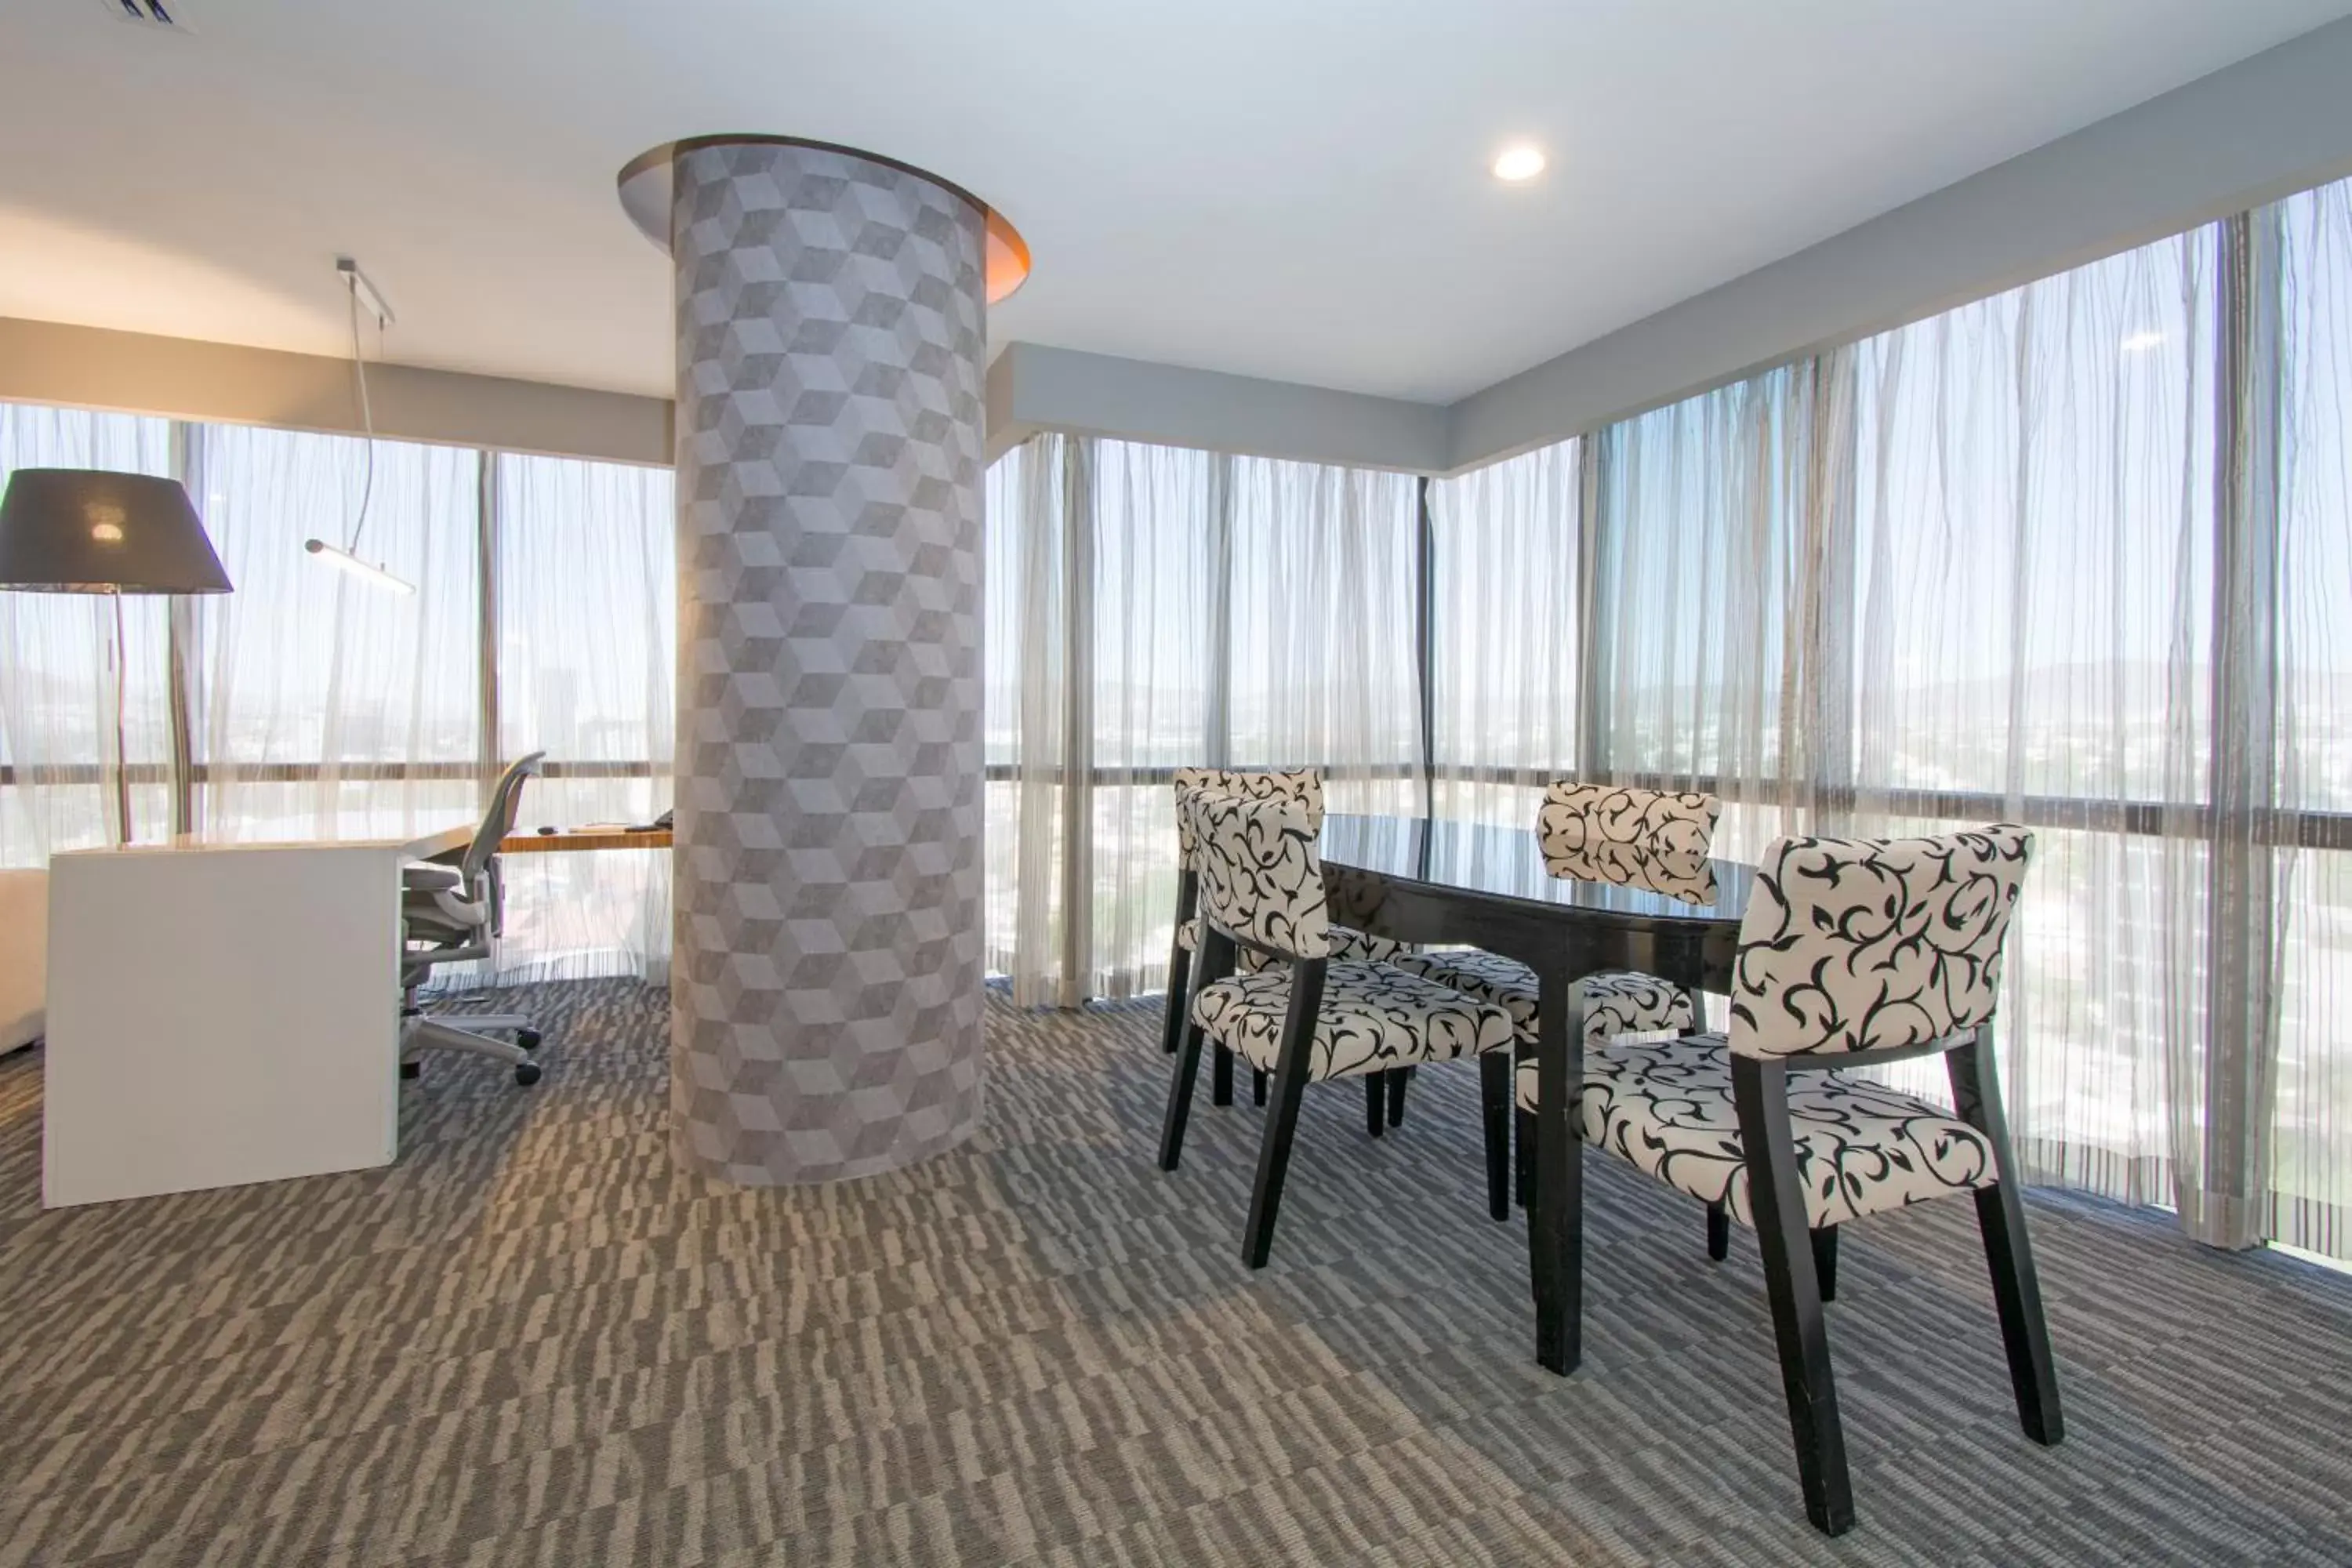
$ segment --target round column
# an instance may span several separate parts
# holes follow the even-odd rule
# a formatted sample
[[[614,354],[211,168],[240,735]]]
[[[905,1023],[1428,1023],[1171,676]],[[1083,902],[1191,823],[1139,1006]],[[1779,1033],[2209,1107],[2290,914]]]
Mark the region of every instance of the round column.
[[[984,212],[962,192],[905,167],[840,149],[745,139],[670,149],[670,237],[676,280],[680,595],[671,1074],[675,1151],[684,1167],[754,1186],[821,1182],[881,1173],[950,1148],[978,1125],[982,1079],[982,460]]]

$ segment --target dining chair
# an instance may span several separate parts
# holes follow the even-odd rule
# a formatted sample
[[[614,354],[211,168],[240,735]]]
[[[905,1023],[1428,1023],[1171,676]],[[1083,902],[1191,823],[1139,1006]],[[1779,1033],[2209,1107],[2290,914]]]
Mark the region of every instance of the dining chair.
[[[1640,887],[1700,904],[1713,900],[1714,883],[1708,853],[1721,803],[1715,795],[1558,782],[1549,786],[1538,814],[1537,840],[1546,870],[1553,877]],[[1538,985],[1533,970],[1517,960],[1474,947],[1402,952],[1388,961],[1422,976],[1504,1007],[1513,1016],[1522,1064],[1531,1060],[1537,1035]],[[1698,1021],[1694,1000],[1680,985],[1655,976],[1631,971],[1591,975],[1581,982],[1586,1043],[1598,1046],[1622,1035],[1690,1030]],[[1718,1207],[1708,1209],[1709,1255],[1718,1260],[1727,1255],[1728,1229]],[[1532,1180],[1532,1164],[1523,1152],[1519,1164],[1521,1202]]]
[[[1822,1308],[1822,1243],[1844,1224],[1915,1203],[1965,1194],[1973,1195],[2021,1423],[2032,1442],[2054,1446],[2063,1435],[2059,1396],[1996,1073],[1992,1029],[2006,939],[2033,845],[2026,829],[1998,826],[1934,837],[1875,840],[1788,837],[1769,848],[1741,922],[1727,1033],[1696,1034],[1660,1047],[1612,1044],[1587,1050],[1575,1118],[1581,1138],[1681,1191],[1721,1207],[1758,1235],[1806,1510],[1814,1526],[1834,1536],[1854,1518]],[[1944,1056],[1956,1109],[1951,1111],[1846,1071],[1933,1054]],[[1536,1071],[1529,1062],[1518,1068],[1516,1100],[1523,1110],[1537,1109]]]
[[[1305,810],[1313,830],[1319,833],[1325,810],[1320,775],[1312,770],[1234,770],[1185,766],[1175,771],[1179,857],[1177,900],[1163,1025],[1163,1051],[1172,1054],[1179,1049],[1185,1026],[1187,988],[1200,941],[1196,865],[1191,827],[1183,805],[1191,795],[1204,792],[1297,802]],[[1328,927],[1334,957],[1384,962],[1405,951],[1402,943],[1335,924]],[[1404,1078],[1367,1081],[1368,1127],[1373,1137],[1402,1120]],[[1213,1104],[1230,1103],[1233,1068],[1232,1054],[1219,1047],[1213,1067]],[[1264,1071],[1253,1073],[1253,1100],[1265,1105],[1267,1084]],[[1267,962],[1255,952],[1242,954],[1243,968],[1255,970]]]
[[[1479,1058],[1490,1214],[1499,1221],[1508,1216],[1511,1021],[1505,1010],[1380,962],[1336,957],[1317,844],[1320,826],[1299,801],[1193,792],[1184,799],[1198,875],[1201,970],[1176,1066],[1159,1155],[1162,1171],[1177,1171],[1203,1037],[1243,1058],[1271,1079],[1271,1095],[1244,1238],[1244,1259],[1252,1269],[1266,1263],[1304,1089],[1308,1084],[1472,1057]],[[1236,953],[1257,952],[1267,963],[1255,973],[1237,971]]]

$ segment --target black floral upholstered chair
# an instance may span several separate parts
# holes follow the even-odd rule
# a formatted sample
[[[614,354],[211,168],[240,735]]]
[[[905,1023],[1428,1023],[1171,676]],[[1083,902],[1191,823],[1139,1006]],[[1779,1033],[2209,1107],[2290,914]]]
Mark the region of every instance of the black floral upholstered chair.
[[[1179,843],[1179,881],[1163,1028],[1163,1049],[1172,1055],[1181,1044],[1190,971],[1200,942],[1195,854],[1184,802],[1192,795],[1204,792],[1295,802],[1306,812],[1312,830],[1320,833],[1325,802],[1318,774],[1312,771],[1242,771],[1195,767],[1177,769],[1174,779]],[[1335,924],[1328,928],[1334,958],[1387,961],[1404,951],[1402,943]],[[1386,1078],[1367,1080],[1370,1131],[1377,1137],[1384,1125],[1402,1121],[1403,1078],[1401,1074],[1387,1093],[1384,1112],[1382,1090]],[[1233,1066],[1231,1052],[1219,1048],[1213,1066],[1213,1101],[1220,1105],[1230,1103]],[[1254,1097],[1259,1105],[1266,1103],[1266,1079],[1261,1071],[1254,1075]],[[1243,952],[1243,968],[1255,971],[1269,962],[1255,952]]]
[[[1711,902],[1716,892],[1708,853],[1721,803],[1714,795],[1557,782],[1549,787],[1538,816],[1538,840],[1547,870],[1555,877],[1639,887],[1696,903]],[[1414,973],[1504,1007],[1514,1019],[1522,1063],[1532,1061],[1538,1026],[1538,982],[1532,969],[1516,960],[1473,947],[1401,952],[1389,961]],[[1628,971],[1592,975],[1582,982],[1586,1043],[1598,1046],[1623,1035],[1690,1030],[1699,1021],[1693,998],[1680,986],[1656,976]],[[1719,1205],[1708,1208],[1709,1255],[1718,1259],[1727,1255],[1728,1227]],[[1531,1137],[1521,1141],[1519,1180],[1523,1202],[1532,1178]]]
[[[1379,962],[1334,957],[1315,824],[1298,802],[1196,792],[1185,799],[1197,865],[1202,930],[1199,980],[1190,1005],[1195,1027],[1185,1029],[1167,1109],[1159,1160],[1163,1171],[1178,1169],[1203,1035],[1271,1077],[1271,1097],[1243,1250],[1249,1268],[1263,1267],[1267,1258],[1303,1091],[1309,1083],[1474,1057],[1481,1061],[1490,1211],[1496,1219],[1507,1217],[1511,1021],[1504,1010]],[[1272,962],[1256,973],[1235,973],[1237,951],[1255,952]]]
[[[1665,1046],[1609,1045],[1587,1050],[1577,1118],[1582,1138],[1756,1228],[1759,1237],[1807,1514],[1821,1531],[1837,1535],[1853,1523],[1853,1510],[1822,1308],[1836,1227],[1872,1214],[1964,1193],[1975,1200],[2021,1426],[2033,1442],[2052,1446],[2063,1436],[2059,1397],[1996,1077],[1991,1029],[2008,930],[2033,847],[2030,832],[2002,825],[1941,837],[1896,840],[1781,839],[1769,849],[1741,924],[1727,1034],[1697,1034]],[[1957,1106],[1955,1113],[1838,1069],[1942,1053]],[[1536,1107],[1532,1063],[1518,1073],[1519,1107]]]
[[[1715,896],[1707,855],[1721,804],[1714,795],[1554,783],[1538,814],[1538,838],[1547,868],[1553,876],[1642,887],[1700,903]],[[1628,972],[1592,976],[1583,983],[1587,1042],[1598,1045],[1622,1034],[1687,1030],[1696,1021],[1693,1000],[1682,988],[1654,976]],[[1425,977],[1505,1006],[1530,1047],[1537,1033],[1537,981],[1532,970],[1514,960],[1476,949],[1444,949],[1399,954],[1390,961]]]

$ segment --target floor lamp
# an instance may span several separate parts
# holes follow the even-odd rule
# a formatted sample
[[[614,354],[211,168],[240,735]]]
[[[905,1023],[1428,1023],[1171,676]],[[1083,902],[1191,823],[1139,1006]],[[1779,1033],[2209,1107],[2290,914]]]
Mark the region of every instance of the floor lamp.
[[[110,471],[61,468],[16,469],[0,499],[0,590],[114,595],[111,650],[115,691],[116,803],[123,843],[134,838],[124,727],[124,638],[121,595],[227,593],[233,589],[183,485],[172,479]]]

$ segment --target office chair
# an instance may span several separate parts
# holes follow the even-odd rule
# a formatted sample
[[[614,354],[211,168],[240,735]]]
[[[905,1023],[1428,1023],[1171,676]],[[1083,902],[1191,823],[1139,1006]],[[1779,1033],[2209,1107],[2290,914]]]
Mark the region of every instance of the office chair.
[[[541,1037],[529,1018],[520,1015],[427,1015],[416,1002],[417,991],[438,965],[488,958],[490,940],[502,931],[502,897],[498,852],[516,824],[523,780],[541,772],[544,752],[534,752],[517,761],[501,775],[477,835],[450,863],[428,862],[404,870],[404,932],[401,1056],[403,1077],[416,1076],[415,1054],[426,1048],[446,1048],[487,1056],[512,1064],[517,1083],[526,1087],[538,1082],[542,1071],[531,1056]],[[492,1032],[513,1034],[513,1042],[493,1037]]]

